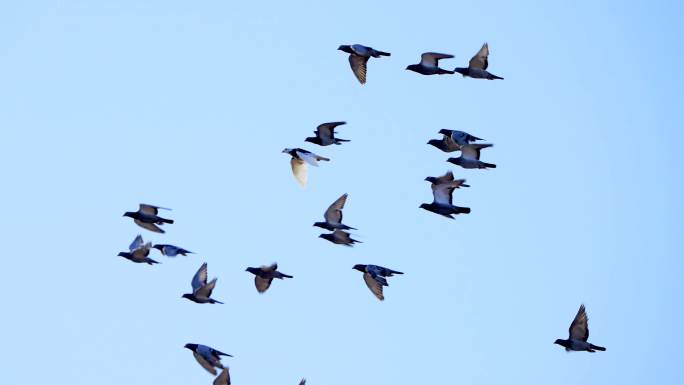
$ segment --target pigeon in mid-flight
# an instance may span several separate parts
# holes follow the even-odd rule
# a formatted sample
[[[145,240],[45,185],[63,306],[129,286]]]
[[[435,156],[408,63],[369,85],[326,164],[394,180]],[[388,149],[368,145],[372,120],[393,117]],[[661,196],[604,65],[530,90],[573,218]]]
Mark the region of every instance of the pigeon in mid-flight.
[[[391,56],[391,54],[358,44],[351,45],[339,45],[338,50],[349,53],[349,61],[352,71],[361,84],[366,84],[367,63],[370,57],[378,58],[382,56]]]
[[[463,77],[469,77],[479,79],[486,79],[490,80],[499,79],[503,79],[503,78],[490,73],[486,71],[488,67],[488,59],[489,51],[488,44],[484,43],[478,53],[470,59],[468,68],[456,67],[455,72],[461,73]]]
[[[299,148],[289,149],[291,148],[286,148],[281,152],[288,153],[291,157],[291,166],[293,174],[298,183],[303,187],[306,185],[308,177],[307,168],[307,163],[316,167],[318,166],[318,161],[330,161],[330,158],[323,157],[303,149]]]
[[[449,54],[445,54],[432,52],[426,52],[421,55],[421,62],[417,64],[413,64],[406,67],[406,71],[407,70],[413,71],[423,75],[448,74],[453,74],[455,71],[444,70],[446,69],[439,68],[438,64],[440,59],[447,59],[455,57]]]
[[[333,231],[337,229],[346,230],[350,229],[355,230],[355,228],[342,224],[342,210],[344,207],[348,194],[345,193],[341,196],[334,202],[327,209],[324,214],[325,222],[315,222],[313,226],[321,227],[327,230]]]
[[[569,338],[565,340],[563,339],[558,339],[553,343],[563,346],[566,351],[585,351],[593,353],[596,351],[606,351],[605,347],[594,345],[588,342],[589,333],[588,324],[588,319],[584,305],[582,303],[572,323],[569,328]]]
[[[205,261],[201,266],[192,279],[191,284],[193,293],[183,294],[182,298],[186,298],[196,303],[204,304],[205,303],[216,304],[214,303],[222,304],[224,303],[211,298],[210,297],[218,279],[216,278],[207,283],[208,277],[207,263]]]
[[[442,129],[438,132],[441,134],[447,136],[456,144],[460,147],[461,146],[466,145],[479,140],[484,140],[484,139],[476,137],[468,133],[462,131],[445,129]]]
[[[273,263],[273,264],[269,266],[253,267],[249,267],[245,270],[255,275],[255,284],[256,288],[259,293],[264,293],[270,286],[274,278],[280,279],[289,278],[293,278],[293,276],[281,273],[282,272],[277,271],[278,266],[277,263]]]
[[[229,385],[231,384],[230,380],[229,369],[225,366],[221,373],[217,376],[213,382],[213,385]]]
[[[319,125],[314,132],[316,136],[312,137],[308,137],[304,140],[321,146],[326,146],[334,144],[339,145],[345,142],[349,142],[349,140],[343,139],[335,138],[335,128],[341,125],[345,125],[347,123],[343,121],[333,122],[324,123]]]
[[[139,210],[135,212],[126,212],[122,215],[124,216],[133,218],[135,223],[139,226],[151,231],[159,233],[164,233],[164,231],[156,225],[163,225],[164,223],[173,224],[175,221],[158,216],[158,209],[170,210],[170,209],[147,204],[139,204]]]
[[[496,164],[488,163],[480,161],[480,155],[481,149],[492,147],[492,144],[482,144],[473,143],[461,146],[461,156],[457,158],[449,158],[447,161],[467,169],[479,169],[496,168]]]
[[[460,146],[448,135],[443,134],[443,139],[431,139],[426,143],[435,147],[444,152],[452,152],[460,150]]]
[[[183,347],[192,351],[195,358],[200,365],[206,370],[213,375],[217,374],[216,368],[221,369],[225,369],[221,362],[221,356],[233,357],[231,355],[224,353],[205,345],[189,343]]]
[[[129,252],[121,252],[117,255],[136,263],[146,263],[150,265],[156,264],[160,262],[158,262],[148,257],[149,253],[152,246],[150,242],[144,243],[143,239],[141,235],[137,235],[133,242],[129,246]]]
[[[452,203],[452,196],[454,189],[462,187],[470,187],[465,183],[465,179],[454,179],[452,172],[448,172],[444,176],[436,178],[437,177],[427,177],[425,180],[432,183],[431,187],[433,194],[433,202],[428,204],[426,203],[421,204],[420,208],[453,219],[452,215],[461,213],[468,214],[471,210],[467,207],[454,206]]]
[[[390,277],[396,274],[404,274],[401,272],[392,270],[381,266],[373,265],[356,264],[353,269],[363,272],[363,278],[371,292],[380,300],[384,300],[383,290],[383,286],[388,286],[388,283],[385,277]]]
[[[180,255],[187,256],[187,254],[195,254],[188,250],[173,245],[163,244],[156,244],[152,247],[160,251],[162,255],[169,257],[174,257]]]
[[[355,243],[363,243],[359,241],[352,238],[351,237],[350,233],[339,229],[335,229],[332,233],[328,233],[320,234],[319,237],[327,240],[333,243],[343,245],[350,247]]]

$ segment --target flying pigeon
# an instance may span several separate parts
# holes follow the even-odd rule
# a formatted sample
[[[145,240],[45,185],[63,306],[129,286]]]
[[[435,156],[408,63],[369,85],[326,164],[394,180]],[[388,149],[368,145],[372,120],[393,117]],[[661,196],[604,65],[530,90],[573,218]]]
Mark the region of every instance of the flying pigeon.
[[[230,380],[229,369],[225,366],[221,373],[217,376],[213,382],[213,385],[229,385],[231,384]]]
[[[480,144],[473,143],[461,146],[461,156],[457,158],[449,158],[447,161],[467,169],[479,169],[496,168],[496,164],[486,163],[479,160],[481,149],[492,147],[492,144]]]
[[[193,252],[187,250],[173,245],[163,244],[155,244],[152,248],[158,249],[162,255],[169,257],[174,257],[180,255],[187,256],[187,254],[193,254]]]
[[[458,151],[461,147],[448,135],[443,135],[443,139],[431,139],[426,143],[435,147],[444,152],[451,152]]]
[[[344,245],[350,247],[355,243],[363,243],[359,241],[351,238],[350,234],[347,232],[339,229],[335,229],[332,233],[328,233],[320,234],[319,237],[327,240],[333,243],[338,244]]]
[[[553,343],[563,346],[566,351],[585,351],[593,353],[597,350],[600,351],[605,351],[606,347],[597,346],[587,342],[589,336],[588,319],[584,305],[582,303],[572,323],[569,328],[569,336],[568,340],[558,339]]]
[[[438,63],[440,59],[447,59],[455,57],[449,54],[445,54],[432,52],[426,52],[421,55],[421,62],[417,64],[410,65],[406,67],[406,70],[410,70],[418,73],[423,75],[448,74],[452,74],[455,72],[453,71],[446,70],[438,67]]]
[[[490,73],[486,70],[488,67],[488,59],[489,51],[488,44],[484,43],[478,53],[470,59],[468,68],[456,67],[455,72],[461,73],[463,77],[469,77],[479,79],[486,79],[490,80],[499,79],[503,79],[503,78]]]
[[[148,257],[151,247],[152,247],[150,242],[144,243],[143,239],[141,235],[137,235],[133,242],[129,245],[129,252],[121,252],[117,255],[136,263],[146,263],[150,265],[160,263]]]
[[[210,298],[217,281],[217,277],[207,283],[208,276],[206,261],[201,266],[192,279],[191,284],[193,292],[188,294],[183,294],[182,298],[186,298],[196,303],[200,303],[201,304],[206,303],[215,304],[213,303],[224,304],[221,302]]]
[[[451,140],[460,147],[461,146],[472,143],[472,142],[480,140],[484,140],[484,139],[476,137],[467,133],[462,131],[445,129],[440,129],[439,133],[450,137]]]
[[[291,166],[293,174],[298,183],[303,187],[307,184],[307,163],[313,166],[318,166],[318,161],[330,161],[330,159],[299,148],[289,149],[291,148],[286,148],[281,152],[291,154]]]
[[[339,45],[338,50],[349,53],[349,61],[352,71],[361,84],[366,84],[367,63],[370,57],[378,58],[382,56],[391,56],[390,53],[380,51],[358,44],[352,45]]]
[[[325,222],[315,222],[313,226],[321,227],[327,230],[333,231],[337,229],[346,230],[351,229],[356,231],[356,229],[346,225],[342,224],[342,210],[344,207],[348,194],[345,193],[334,202],[328,207],[324,214]]]
[[[264,293],[270,286],[274,278],[280,279],[287,278],[293,278],[293,276],[284,274],[276,270],[278,267],[277,263],[273,263],[273,264],[269,266],[253,267],[249,267],[245,270],[255,275],[255,284],[256,288],[259,293]]]
[[[465,184],[465,179],[460,179],[454,180],[452,172],[448,172],[444,176],[436,178],[437,177],[427,177],[425,180],[432,183],[431,187],[433,194],[433,202],[428,204],[424,203],[419,207],[428,211],[439,214],[448,218],[453,219],[452,214],[469,213],[471,208],[455,206],[452,203],[452,193],[456,188],[465,187],[469,187],[469,185]]]
[[[306,383],[306,379],[304,378],[302,378],[299,384],[300,385],[305,385]]]
[[[163,225],[164,223],[173,224],[173,220],[163,218],[158,216],[158,209],[170,210],[171,209],[145,204],[140,204],[138,212],[125,212],[123,216],[129,217],[133,218],[135,223],[139,226],[151,231],[159,233],[164,233],[164,231],[156,225]]]
[[[344,142],[349,142],[349,140],[343,139],[339,139],[334,137],[335,133],[334,129],[338,126],[346,124],[346,122],[341,121],[339,122],[331,122],[320,124],[314,132],[316,136],[314,137],[308,137],[304,140],[321,146],[327,146],[333,144],[339,145]]]
[[[210,373],[213,375],[217,374],[216,368],[225,369],[220,360],[222,355],[223,356],[233,357],[231,355],[224,353],[205,345],[188,343],[184,347],[192,351],[195,358],[200,365]]]
[[[390,277],[396,274],[404,274],[401,272],[392,270],[381,266],[373,265],[356,264],[353,269],[363,272],[363,278],[371,292],[380,300],[384,300],[383,290],[383,286],[388,286],[388,283],[385,277]]]

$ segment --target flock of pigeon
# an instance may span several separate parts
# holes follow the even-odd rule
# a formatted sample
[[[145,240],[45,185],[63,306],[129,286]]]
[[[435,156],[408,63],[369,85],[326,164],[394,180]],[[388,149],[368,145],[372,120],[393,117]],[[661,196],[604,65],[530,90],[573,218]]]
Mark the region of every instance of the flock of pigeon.
[[[430,140],[428,144],[448,153],[460,151],[460,157],[451,157],[446,161],[466,169],[483,169],[496,168],[495,164],[480,161],[480,150],[494,146],[486,143],[475,143],[484,140],[463,131],[442,129],[438,132],[443,138]],[[465,68],[458,67],[452,71],[439,68],[439,60],[453,58],[453,55],[432,52],[422,53],[420,63],[409,65],[406,69],[424,75],[438,75],[459,73],[464,77],[492,80],[502,78],[487,71],[488,65],[489,48],[486,42]],[[428,177],[424,179],[432,184],[433,202],[420,205],[422,209],[453,219],[453,215],[471,213],[471,208],[452,205],[452,195],[454,190],[461,187],[470,187],[464,179],[455,179],[452,172],[448,171],[445,175],[438,177]],[[343,194],[328,207],[324,214],[324,222],[315,222],[314,226],[330,231],[318,236],[332,243],[350,247],[360,242],[352,238],[348,230],[357,230],[342,223],[342,212],[349,194]],[[203,344],[188,343],[184,346],[191,351],[199,364],[215,377],[214,385],[230,385],[229,369],[221,363],[221,356],[232,356]],[[584,305],[581,305],[569,329],[569,339],[557,339],[554,343],[563,346],[566,351],[605,351],[606,348],[588,343],[588,320]],[[158,263],[149,257],[152,248],[157,249],[163,256],[172,257],[193,253],[175,245],[145,243],[141,235],[137,235],[127,251],[117,254],[133,262],[152,265]],[[367,62],[372,57],[391,56],[391,54],[358,44],[342,45],[337,49],[349,54],[349,62],[354,75],[361,84],[365,84],[367,77]],[[208,279],[207,263],[203,263],[191,280],[192,293],[185,293],[182,297],[199,304],[223,304],[211,296],[218,278]],[[387,278],[402,273],[382,266],[367,264],[355,264],[352,269],[362,272],[365,283],[374,296],[384,301],[383,288],[388,286]],[[318,167],[319,162],[331,159],[300,148],[287,148],[282,151],[291,156],[291,167],[295,180],[303,187],[308,183],[307,165]],[[168,210],[162,207],[141,203],[137,212],[124,212],[124,216],[132,218],[137,225],[152,232],[163,233],[162,224],[174,224],[173,220],[159,216],[159,209]],[[274,279],[294,278],[277,270],[279,265],[274,263],[269,266],[249,267],[245,270],[254,275],[255,289],[260,293],[266,292]],[[321,146],[338,145],[350,141],[337,138],[335,129],[347,123],[339,121],[320,124],[316,129],[313,137],[307,137],[304,141]],[[299,385],[304,385],[306,380],[302,379]]]

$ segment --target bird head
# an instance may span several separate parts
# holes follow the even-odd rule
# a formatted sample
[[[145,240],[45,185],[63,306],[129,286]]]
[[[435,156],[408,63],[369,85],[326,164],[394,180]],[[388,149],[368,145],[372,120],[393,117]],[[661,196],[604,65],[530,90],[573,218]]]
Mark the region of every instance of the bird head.
[[[191,299],[191,296],[193,295],[189,294],[183,294],[182,297],[183,298]],[[187,345],[186,346],[187,348]]]
[[[117,256],[124,257],[128,254],[124,252],[119,252]]]
[[[186,348],[194,352],[197,348],[198,346],[197,344],[193,344],[189,343],[184,345],[184,348]]]
[[[452,134],[452,130],[444,129],[440,129],[439,134],[446,135],[446,136],[450,136]]]
[[[447,160],[447,162],[452,163],[457,165],[461,165],[461,158],[456,158],[452,157]]]
[[[408,66],[407,65],[406,70],[410,70],[415,71],[419,69],[420,67],[421,66],[417,64],[413,64]]]
[[[257,274],[261,271],[260,270],[259,268],[252,267],[248,267],[245,271],[249,272],[253,274]]]
[[[420,205],[419,208],[426,209],[426,210],[430,210],[431,207],[430,204],[428,204],[424,203]]]
[[[353,53],[353,52],[350,45],[340,45],[338,48],[338,50],[348,53]]]
[[[434,177],[428,176],[430,177],[426,177],[424,180],[432,183],[436,183],[438,178]]]
[[[316,137],[308,137],[306,138],[305,139],[306,142],[316,143],[317,139]]]
[[[467,75],[468,71],[468,69],[466,68],[462,68],[458,67],[460,68],[455,68],[454,71],[461,74],[464,78]]]
[[[290,153],[292,150],[293,149],[287,148],[286,148],[282,150],[282,153]]]
[[[312,225],[316,227],[326,228],[326,223],[324,222],[316,222]]]
[[[442,140],[436,139],[432,139],[428,141],[427,144],[434,146],[438,148],[442,147]]]
[[[134,217],[135,213],[133,212],[126,212],[122,215],[125,217]]]
[[[356,270],[363,272],[365,272],[366,265],[361,264],[357,264],[353,266],[353,269]]]
[[[156,244],[152,246],[152,247],[161,251],[162,250],[164,245],[160,244]]]
[[[557,339],[554,343],[562,346],[566,348],[567,348],[571,345],[570,344],[568,340],[558,339]]]

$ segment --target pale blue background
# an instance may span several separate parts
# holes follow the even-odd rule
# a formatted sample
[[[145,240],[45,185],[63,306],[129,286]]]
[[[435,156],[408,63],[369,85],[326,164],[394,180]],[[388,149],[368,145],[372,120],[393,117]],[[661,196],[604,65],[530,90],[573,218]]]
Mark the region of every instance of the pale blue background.
[[[676,152],[682,144],[682,7],[674,2],[442,2],[418,3],[174,1],[5,1],[0,4],[0,141],[2,268],[0,384],[210,384],[212,379],[182,346],[188,342],[206,343],[236,356],[228,359],[234,384],[294,384],[304,375],[311,385],[362,384],[681,384],[682,273],[681,232],[682,161]],[[444,162],[448,156],[425,144],[441,128],[463,129],[496,143],[482,158],[500,165],[495,171],[462,170]],[[491,44],[490,69],[507,80],[490,82],[454,77],[423,77],[403,69],[428,50],[455,54],[443,67],[463,66],[485,40]],[[455,202],[472,208],[472,214],[450,221],[417,208],[432,199],[426,177],[451,169],[473,186],[455,193]],[[346,191],[350,194],[344,217],[364,243],[349,249],[326,243],[311,226],[333,200]],[[199,254],[174,260],[156,255],[162,265],[136,265],[116,256],[139,232],[148,240],[185,246]],[[609,347],[605,354],[567,354],[552,341],[564,336],[581,302],[588,306],[592,342]],[[145,231],[120,215],[144,201],[175,208],[168,216],[176,220],[162,236]],[[370,61],[367,86],[357,84],[338,45],[358,42],[391,52],[391,57]],[[301,146],[332,158],[332,162],[310,170],[309,187],[302,191],[293,180],[283,148]],[[201,261],[209,262],[209,276],[219,276],[215,297],[226,302],[224,306],[200,306],[181,299]],[[407,273],[391,280],[383,304],[370,295],[354,263],[378,263]],[[318,123],[346,119],[339,136],[353,141],[343,146],[322,148],[302,142]],[[275,282],[269,292],[259,296],[245,267],[274,262],[295,279]]]

